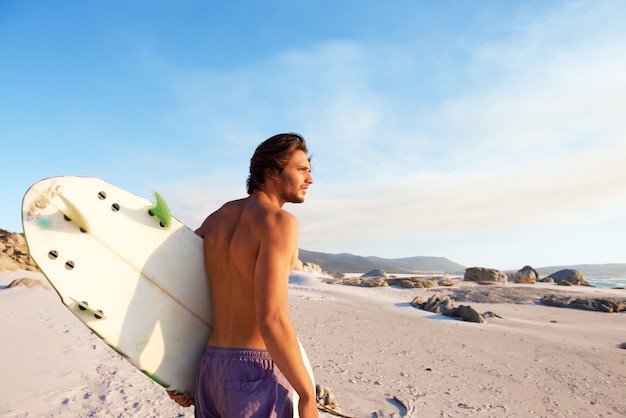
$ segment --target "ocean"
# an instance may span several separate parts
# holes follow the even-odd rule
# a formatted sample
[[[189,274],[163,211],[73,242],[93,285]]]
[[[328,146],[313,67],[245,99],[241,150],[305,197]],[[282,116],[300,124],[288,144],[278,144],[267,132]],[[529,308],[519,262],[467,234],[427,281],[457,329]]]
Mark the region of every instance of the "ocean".
[[[616,278],[612,277],[592,276],[587,276],[583,275],[584,279],[591,285],[595,287],[604,288],[614,288],[619,287],[626,288],[626,277],[620,277]],[[358,277],[362,275],[362,273],[347,273],[343,276],[347,278],[352,277]],[[405,277],[420,276],[420,274],[394,274],[394,276],[399,277]],[[454,278],[461,279],[464,277],[461,275],[448,275],[442,274],[446,276]]]
[[[621,287],[626,288],[626,278],[597,277],[589,276],[584,276],[585,280],[591,285],[596,287],[605,288],[610,288]]]

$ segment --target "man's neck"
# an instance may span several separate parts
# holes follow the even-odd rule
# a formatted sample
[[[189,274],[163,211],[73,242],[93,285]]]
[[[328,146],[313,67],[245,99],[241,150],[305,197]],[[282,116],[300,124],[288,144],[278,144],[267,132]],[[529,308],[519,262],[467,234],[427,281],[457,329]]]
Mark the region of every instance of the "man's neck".
[[[280,198],[278,194],[269,192],[265,190],[259,190],[254,192],[250,197],[255,200],[259,202],[267,202],[281,209],[286,202]]]

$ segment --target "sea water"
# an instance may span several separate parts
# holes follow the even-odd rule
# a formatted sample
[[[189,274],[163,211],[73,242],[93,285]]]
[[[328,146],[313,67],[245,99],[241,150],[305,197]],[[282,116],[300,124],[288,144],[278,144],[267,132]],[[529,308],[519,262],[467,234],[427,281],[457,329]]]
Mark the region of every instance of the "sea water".
[[[626,277],[619,277],[593,276],[583,276],[586,281],[591,285],[595,287],[604,288],[626,288]],[[360,277],[363,273],[347,273],[343,276],[347,278],[352,277]],[[394,276],[401,277],[413,277],[417,274],[394,274]],[[462,279],[462,275],[442,275],[453,278]]]
[[[595,277],[591,276],[592,277],[584,276],[585,280],[591,285],[596,287],[605,288],[614,288],[619,287],[626,288],[626,278],[599,277],[599,276]]]

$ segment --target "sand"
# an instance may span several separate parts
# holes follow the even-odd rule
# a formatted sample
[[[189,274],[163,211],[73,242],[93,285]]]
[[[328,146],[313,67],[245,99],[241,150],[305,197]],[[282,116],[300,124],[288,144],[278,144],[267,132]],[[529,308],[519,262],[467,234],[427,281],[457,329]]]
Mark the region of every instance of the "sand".
[[[533,301],[534,295],[523,297],[529,286],[536,292],[553,291],[626,297],[625,290],[582,288],[562,288],[552,285],[507,285],[493,293],[510,294],[517,303],[468,303],[480,312],[492,311],[502,318],[489,318],[486,324],[469,323],[412,308],[409,304],[413,297],[433,294],[427,289],[362,288],[323,284],[312,273],[292,275],[290,294],[290,310],[301,340],[312,362],[317,383],[331,389],[346,415],[357,417],[563,417],[567,416],[606,417],[626,416],[626,350],[619,347],[626,342],[626,314],[593,312],[542,306]],[[60,302],[54,291],[35,288],[5,288],[14,278],[33,277],[46,281],[40,273],[0,272],[0,371],[0,417],[91,416],[100,417],[193,417],[193,408],[180,408],[169,399],[162,388],[135,369],[80,323]]]

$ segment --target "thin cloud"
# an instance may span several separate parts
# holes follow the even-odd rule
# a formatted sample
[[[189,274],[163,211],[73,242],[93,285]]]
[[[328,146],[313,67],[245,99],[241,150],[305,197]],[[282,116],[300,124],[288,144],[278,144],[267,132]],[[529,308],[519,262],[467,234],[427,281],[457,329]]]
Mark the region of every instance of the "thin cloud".
[[[626,34],[615,16],[624,14],[618,5],[603,3],[598,7],[571,3],[533,19],[525,16],[503,40],[455,45],[466,48],[463,60],[444,57],[447,74],[422,76],[442,63],[429,63],[429,57],[416,52],[417,39],[409,39],[402,43],[368,45],[355,40],[334,40],[299,49],[283,51],[230,72],[183,72],[173,76],[172,88],[179,101],[181,116],[200,121],[202,135],[224,136],[235,145],[240,126],[256,126],[256,131],[243,132],[249,156],[255,145],[277,126],[294,126],[309,139],[313,157],[315,183],[305,205],[291,208],[302,220],[302,246],[345,248],[374,248],[377,242],[384,242],[388,251],[399,251],[418,236],[450,237],[449,248],[455,248],[454,238],[470,234],[520,234],[525,229],[563,230],[609,219],[621,219],[621,206],[626,203],[624,158],[626,154],[626,110],[623,101],[626,91],[626,60],[621,52]],[[180,205],[197,224],[195,208],[214,208],[218,199],[234,193],[214,182],[186,190],[191,198],[180,193]],[[428,84],[445,80],[451,83],[439,91]],[[199,197],[203,188],[214,191],[212,199]]]

